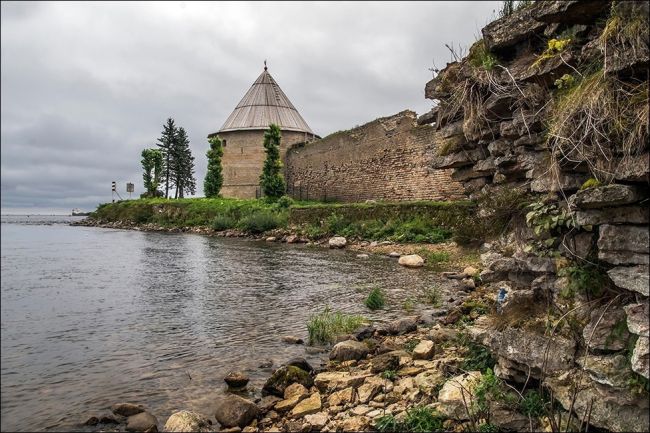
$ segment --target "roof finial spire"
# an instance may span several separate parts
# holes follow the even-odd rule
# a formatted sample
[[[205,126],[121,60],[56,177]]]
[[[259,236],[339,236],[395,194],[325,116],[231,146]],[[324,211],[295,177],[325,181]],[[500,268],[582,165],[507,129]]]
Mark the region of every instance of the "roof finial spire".
[[[264,63],[264,70],[267,71],[267,62],[265,58]]]

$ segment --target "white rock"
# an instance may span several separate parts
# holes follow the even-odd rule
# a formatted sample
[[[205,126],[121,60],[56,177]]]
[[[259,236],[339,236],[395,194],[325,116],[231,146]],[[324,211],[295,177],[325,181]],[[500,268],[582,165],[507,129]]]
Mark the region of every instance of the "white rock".
[[[328,246],[329,244],[329,248],[343,248],[347,245],[347,241],[345,237],[336,236],[329,239]]]
[[[401,256],[399,259],[398,263],[403,266],[410,268],[418,268],[424,266],[424,259],[420,256],[416,254]]]
[[[438,399],[439,405],[438,410],[443,414],[450,418],[458,420],[463,420],[468,419],[468,414],[466,406],[473,398],[474,389],[479,382],[482,376],[479,371],[473,371],[468,373],[449,379],[443,386],[439,393]]]
[[[429,340],[421,340],[414,349],[412,354],[414,360],[428,360],[432,358],[434,354],[434,343]]]

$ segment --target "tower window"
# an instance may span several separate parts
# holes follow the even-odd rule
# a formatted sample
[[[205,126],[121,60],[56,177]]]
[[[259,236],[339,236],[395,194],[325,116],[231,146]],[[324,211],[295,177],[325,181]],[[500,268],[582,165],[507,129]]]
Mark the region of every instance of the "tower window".
[[[226,139],[223,139],[222,142],[222,146],[225,147],[226,147]]]

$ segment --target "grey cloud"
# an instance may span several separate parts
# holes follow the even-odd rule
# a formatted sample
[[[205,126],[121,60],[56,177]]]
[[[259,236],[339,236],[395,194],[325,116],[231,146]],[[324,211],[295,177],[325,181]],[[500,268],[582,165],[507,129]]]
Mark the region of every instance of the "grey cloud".
[[[166,118],[171,116],[189,132],[201,192],[206,162],[206,135],[217,130],[261,71],[265,57],[275,78],[310,125],[321,136],[409,108],[421,113],[432,106],[422,95],[433,61],[441,68],[451,57],[444,43],[468,46],[478,38],[480,28],[489,21],[500,2],[290,3],[38,3],[2,2],[1,182],[3,210],[34,208],[67,211],[73,206],[89,209],[110,198],[110,181],[119,181],[121,191],[128,180],[141,192],[140,151],[154,145]]]

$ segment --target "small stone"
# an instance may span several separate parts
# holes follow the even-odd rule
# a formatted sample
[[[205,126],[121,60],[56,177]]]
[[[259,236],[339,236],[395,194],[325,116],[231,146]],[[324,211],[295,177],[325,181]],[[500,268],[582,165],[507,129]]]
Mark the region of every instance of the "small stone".
[[[371,376],[365,380],[364,384],[360,386],[357,390],[358,398],[359,403],[365,404],[371,400],[383,387],[384,381],[377,377]],[[357,415],[363,415],[362,413]]]
[[[224,379],[228,386],[234,388],[240,388],[246,386],[249,381],[249,376],[242,372],[230,372]]]
[[[438,400],[439,404],[438,409],[441,413],[450,418],[458,420],[463,420],[468,419],[468,415],[466,407],[466,403],[474,393],[474,389],[479,383],[482,376],[479,371],[473,371],[450,379],[445,383],[439,393]]]
[[[347,241],[345,237],[336,236],[329,239],[328,246],[329,244],[329,248],[336,248],[338,249],[346,247]]]
[[[286,238],[286,241],[288,244],[292,244],[300,242],[300,239],[295,235],[290,235]]]
[[[346,340],[335,345],[330,353],[329,359],[338,361],[357,360],[364,359],[369,352],[368,346],[355,340]]]
[[[118,403],[111,406],[111,410],[114,414],[124,416],[126,417],[138,414],[139,413],[144,412],[144,408],[140,405],[138,405],[131,403]]]
[[[142,412],[128,417],[127,420],[126,430],[132,432],[157,432],[157,421],[156,417],[151,414],[147,412]]]
[[[417,328],[418,316],[412,316],[396,320],[388,323],[387,328],[388,333],[392,335],[401,335],[415,331]]]
[[[371,372],[375,374],[383,372],[389,370],[397,370],[399,366],[399,352],[392,351],[374,357],[370,362],[371,366]]]
[[[368,426],[370,422],[370,419],[364,416],[355,416],[357,417],[352,417],[345,420],[343,422],[340,426],[340,430],[347,432],[360,432],[365,430]]]
[[[282,337],[282,339],[285,343],[292,344],[302,344],[305,342],[301,338],[294,336],[289,335],[287,336]]]
[[[633,370],[647,379],[649,379],[650,373],[650,346],[648,337],[639,336],[636,343],[631,360],[631,366]]]
[[[94,426],[98,424],[99,422],[99,418],[95,416],[90,416],[84,423],[84,425],[90,426]]]
[[[268,395],[270,396],[265,396],[261,398],[261,399],[257,404],[257,405],[262,412],[265,413],[272,409],[275,405],[276,404],[282,400],[282,399],[278,397],[273,395]],[[267,416],[268,418],[268,413]]]
[[[284,392],[284,398],[287,399],[297,396],[301,399],[309,395],[309,391],[306,387],[299,383],[293,383],[286,388]]]
[[[270,236],[265,239],[266,242],[276,242],[277,238],[273,236]]]
[[[352,402],[354,398],[354,390],[351,388],[347,388],[342,390],[334,392],[329,396],[328,400],[328,404],[330,407],[335,406],[343,406]]]
[[[628,330],[632,333],[641,336],[650,337],[650,328],[649,319],[650,315],[648,302],[647,299],[644,303],[632,304],[623,307],[626,313]]]
[[[395,251],[393,251],[388,254],[388,257],[393,258],[400,258],[401,256],[401,254]]]
[[[320,393],[316,392],[306,399],[302,400],[299,404],[295,406],[291,412],[291,416],[298,418],[307,415],[319,412],[322,406]]]
[[[318,413],[307,415],[304,418],[305,422],[310,423],[312,431],[320,431],[326,425],[329,420],[329,415],[325,412],[318,412]]]
[[[421,340],[413,350],[413,360],[417,359],[428,360],[432,358],[435,352],[434,347],[434,343],[429,340]]]
[[[467,291],[471,291],[475,289],[477,287],[473,278],[464,278],[461,282],[462,288]]]
[[[110,415],[104,415],[99,418],[99,422],[102,424],[119,424],[120,422],[119,420],[114,417],[116,416]]]
[[[258,407],[250,401],[233,394],[227,394],[217,398],[215,412],[215,417],[220,424],[225,427],[237,427],[242,428],[248,425],[253,419],[257,418],[259,411]]]
[[[424,259],[420,256],[416,254],[401,256],[398,261],[399,265],[409,268],[418,268],[424,266]]]
[[[262,361],[258,367],[261,368],[270,368],[272,367],[274,363],[273,360],[269,360],[271,359]]]
[[[213,430],[211,421],[206,417],[194,412],[182,410],[174,413],[169,417],[164,427],[164,432],[207,432]]]
[[[463,271],[464,274],[471,277],[476,276],[481,272],[475,268],[471,266],[467,266]]]
[[[275,404],[274,409],[279,413],[283,413],[288,411],[292,409],[301,401],[303,396],[299,395],[295,395],[293,396],[278,402]]]
[[[295,366],[283,366],[276,370],[270,378],[266,382],[262,389],[263,393],[283,397],[285,389],[292,383],[299,383],[308,388],[313,385],[313,380],[309,373]]]
[[[359,416],[364,415],[371,411],[371,410],[372,409],[367,406],[357,406],[351,410],[352,414]]]
[[[369,258],[369,255],[367,254],[357,254],[356,257],[358,258],[365,259]]]

